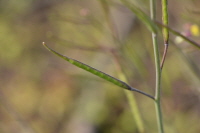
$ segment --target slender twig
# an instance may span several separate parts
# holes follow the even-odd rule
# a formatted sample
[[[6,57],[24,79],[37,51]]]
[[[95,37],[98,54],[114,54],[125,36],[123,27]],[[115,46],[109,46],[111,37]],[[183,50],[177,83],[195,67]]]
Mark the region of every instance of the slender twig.
[[[157,39],[157,33],[153,32],[152,34],[152,38],[154,50],[155,61],[156,75],[156,80],[155,101],[154,100],[156,112],[157,118],[158,127],[159,133],[164,133],[164,131],[162,119],[161,104],[160,105],[161,97],[161,73],[160,62],[159,51]],[[154,22],[156,18],[156,1],[154,0],[150,0],[151,17],[151,18]]]
[[[164,44],[165,46],[163,55],[160,67],[162,69],[163,68],[166,57],[168,49],[168,44]]]

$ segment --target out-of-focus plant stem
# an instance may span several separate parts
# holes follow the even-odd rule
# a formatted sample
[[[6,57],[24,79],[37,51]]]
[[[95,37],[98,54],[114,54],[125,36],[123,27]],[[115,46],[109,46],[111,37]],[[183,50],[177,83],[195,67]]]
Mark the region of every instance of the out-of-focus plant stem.
[[[125,94],[128,100],[131,111],[136,123],[139,133],[144,133],[144,125],[142,120],[141,115],[139,111],[138,107],[134,94],[129,91],[126,91],[125,89]],[[112,54],[114,57],[117,68],[117,74],[120,80],[124,81],[128,83],[128,81],[125,75],[122,71],[120,63],[118,58],[116,54],[113,52]]]
[[[128,100],[131,110],[132,113],[134,117],[139,133],[144,133],[144,127],[140,113],[138,107],[136,100],[133,93],[126,91],[125,90],[125,94]],[[118,39],[117,31],[115,29],[114,23],[112,21],[109,14],[109,7],[108,3],[104,0],[100,0],[100,2],[104,10],[105,16],[110,29],[112,34],[112,38],[115,43],[118,44],[119,47],[120,43]],[[113,54],[116,60],[116,63],[118,67],[118,73],[119,79],[124,81],[127,82],[127,80],[125,76],[121,70],[121,67],[116,55],[114,54]]]

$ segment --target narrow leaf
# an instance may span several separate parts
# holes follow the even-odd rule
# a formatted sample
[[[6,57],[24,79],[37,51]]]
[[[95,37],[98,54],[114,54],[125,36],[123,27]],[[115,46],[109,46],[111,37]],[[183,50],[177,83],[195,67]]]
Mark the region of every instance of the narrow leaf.
[[[158,22],[156,22],[159,26],[167,28],[169,31],[175,35],[180,37],[186,41],[199,49],[200,49],[200,44],[199,44],[194,41],[183,35],[177,31],[176,31],[169,27]]]
[[[93,74],[110,82],[118,86],[128,90],[135,91],[142,94],[147,96],[153,99],[154,99],[154,97],[141,91],[134,88],[130,86],[124,82],[107,74],[90,66],[79,61],[68,57],[61,54],[50,48],[43,42],[43,45],[51,52],[67,61],[72,64],[89,72]]]
[[[149,16],[144,13],[141,9],[132,3],[131,3],[126,0],[121,0],[121,2],[125,5],[138,17],[141,22],[145,24],[150,31],[156,33],[158,29],[156,25],[155,23],[154,25],[154,23]]]

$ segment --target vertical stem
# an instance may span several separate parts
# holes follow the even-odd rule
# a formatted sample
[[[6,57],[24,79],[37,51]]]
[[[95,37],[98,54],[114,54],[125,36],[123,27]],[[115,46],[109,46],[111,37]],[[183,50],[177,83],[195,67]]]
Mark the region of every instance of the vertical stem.
[[[161,72],[160,63],[159,52],[157,40],[157,35],[154,33],[152,33],[152,37],[154,50],[155,61],[156,71],[156,86],[155,90],[156,88],[155,93],[155,105],[157,118],[159,133],[164,133],[163,124],[162,115],[160,102],[161,100]]]
[[[157,118],[157,121],[159,133],[164,133],[163,121],[162,123],[163,120],[162,119],[162,114],[160,102],[160,99],[156,99],[155,102],[155,106]]]
[[[163,123],[162,116],[160,100],[161,100],[161,73],[160,62],[159,51],[157,39],[157,33],[153,32],[152,34],[152,38],[154,50],[155,61],[156,75],[156,82],[155,99],[154,103],[155,101],[155,106],[157,118],[158,127],[159,133],[164,133]],[[156,18],[156,0],[150,0],[151,18],[154,22]]]

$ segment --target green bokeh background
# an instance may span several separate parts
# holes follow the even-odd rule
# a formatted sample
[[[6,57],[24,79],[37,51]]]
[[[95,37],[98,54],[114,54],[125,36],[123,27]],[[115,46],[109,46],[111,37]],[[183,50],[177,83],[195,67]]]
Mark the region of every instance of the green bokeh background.
[[[132,86],[148,93],[154,95],[155,72],[154,67],[153,49],[151,39],[151,34],[141,22],[117,0],[108,1],[109,11],[103,10],[102,6],[98,0],[27,0],[0,0],[0,132],[3,133],[138,133],[137,129],[126,98],[122,89],[76,67],[57,57],[48,51],[42,46],[42,42],[44,42],[61,53],[90,65],[111,75],[117,77],[117,66],[113,57],[110,51],[114,51],[118,56],[123,70]],[[162,89],[162,104],[165,130],[169,133],[200,133],[200,61],[200,51],[184,41],[180,43],[174,43],[177,38],[170,34],[171,41],[165,65],[163,69]],[[180,32],[189,33],[189,26],[193,24],[199,25],[200,19],[200,14],[199,7],[200,1],[196,0],[178,0],[174,1],[169,1],[169,15],[170,27]],[[157,132],[156,118],[153,101],[139,94],[134,93],[142,116],[145,128],[145,133],[153,133]],[[148,15],[149,11],[149,1],[142,0],[137,3]],[[161,33],[159,39],[160,49],[160,53],[163,53],[163,43]],[[158,20],[161,21],[161,5],[158,1]],[[187,36],[197,42],[200,42],[199,36]]]

